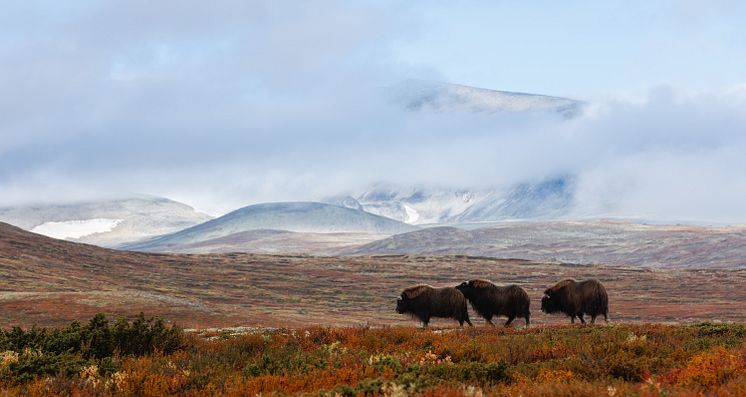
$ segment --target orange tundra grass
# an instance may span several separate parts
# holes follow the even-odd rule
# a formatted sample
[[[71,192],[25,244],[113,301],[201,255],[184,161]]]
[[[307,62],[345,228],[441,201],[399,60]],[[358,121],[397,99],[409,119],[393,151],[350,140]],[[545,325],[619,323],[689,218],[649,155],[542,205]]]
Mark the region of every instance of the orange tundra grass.
[[[170,396],[175,395],[198,396],[315,395],[338,396],[573,396],[733,396],[746,395],[746,325],[704,323],[689,325],[648,325],[570,326],[524,328],[480,327],[462,329],[372,328],[319,328],[264,330],[253,330],[251,334],[235,335],[225,332],[186,334],[178,350],[166,354],[156,351],[139,356],[115,354],[91,358],[84,353],[53,355],[42,346],[22,351],[4,350],[0,352],[0,395],[63,396]]]

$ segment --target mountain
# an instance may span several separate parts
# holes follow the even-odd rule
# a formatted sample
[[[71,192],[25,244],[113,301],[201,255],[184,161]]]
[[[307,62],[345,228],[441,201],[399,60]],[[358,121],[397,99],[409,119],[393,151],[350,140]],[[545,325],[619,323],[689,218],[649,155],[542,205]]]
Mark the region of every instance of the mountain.
[[[509,188],[473,188],[461,186],[436,187],[432,186],[400,186],[380,182],[363,191],[342,193],[324,200],[329,203],[369,212],[411,224],[450,224],[454,223],[495,221],[511,219],[543,219],[561,217],[571,213],[574,195],[574,177],[570,175],[561,175],[538,181],[526,181]],[[531,118],[537,113],[556,113],[568,118],[578,115],[583,109],[585,103],[573,99],[551,96],[493,90],[434,81],[408,80],[388,88],[392,101],[413,111],[442,112],[530,113]]]
[[[325,201],[338,205],[362,210],[411,224],[449,224],[469,222],[483,222],[519,219],[544,219],[561,217],[570,213],[572,209],[575,185],[573,176],[561,176],[530,183],[520,183],[506,190],[496,189],[478,189],[438,188],[422,187],[418,188],[384,184],[378,184],[360,193],[329,198]]]
[[[583,102],[567,98],[535,94],[494,90],[434,81],[409,80],[390,87],[390,94],[394,102],[399,103],[409,109],[439,112],[485,112],[489,113],[504,112],[512,113],[519,112],[544,112],[557,113],[566,118],[571,118],[581,113],[583,106]]]
[[[52,237],[111,247],[122,243],[174,232],[210,220],[210,216],[198,212],[188,205],[160,197],[145,196],[110,200],[57,204],[42,204],[0,208],[0,221],[9,223],[27,230]]]
[[[338,205],[361,210],[410,224],[430,224],[447,222],[456,215],[461,213],[488,194],[484,191],[464,189],[432,188],[423,187],[417,188],[400,186],[389,184],[376,184],[370,188],[357,194],[329,198],[325,201]]]
[[[572,207],[574,195],[574,178],[569,176],[548,179],[537,183],[520,183],[504,195],[494,193],[475,203],[467,209],[449,220],[455,223],[495,221],[513,219],[544,219],[561,217],[568,214]]]
[[[411,254],[416,255],[473,255],[506,258],[558,261],[576,263],[606,263],[643,266],[698,267],[746,267],[746,226],[711,227],[684,225],[650,225],[608,220],[588,220],[584,221],[545,221],[501,223],[470,230],[453,227],[430,228],[392,236],[345,252],[346,254],[367,255]]]
[[[242,239],[236,234],[259,230],[276,230],[303,233],[366,233],[380,235],[390,235],[415,230],[416,227],[394,220],[359,210],[322,203],[310,202],[282,202],[280,203],[267,203],[248,206],[229,213],[223,216],[178,232],[154,238],[146,241],[122,245],[125,249],[145,251],[174,251],[186,246],[221,238],[228,239]]]

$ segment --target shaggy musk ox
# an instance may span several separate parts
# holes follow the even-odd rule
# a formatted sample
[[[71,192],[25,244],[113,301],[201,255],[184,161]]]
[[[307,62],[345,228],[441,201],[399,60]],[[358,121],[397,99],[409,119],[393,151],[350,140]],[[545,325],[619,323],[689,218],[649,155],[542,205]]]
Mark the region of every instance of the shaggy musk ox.
[[[406,313],[420,320],[425,328],[427,326],[431,317],[452,318],[458,321],[462,327],[465,321],[471,326],[465,297],[461,292],[456,289],[451,287],[437,288],[427,285],[417,285],[404,290],[398,300],[396,309],[397,313],[402,314]]]
[[[541,302],[541,310],[549,314],[558,312],[562,312],[571,317],[571,322],[574,324],[576,315],[584,325],[585,324],[584,315],[586,314],[591,316],[591,324],[595,323],[595,320],[598,315],[603,315],[606,322],[608,322],[608,296],[606,291],[602,284],[596,280],[589,280],[578,282],[569,279],[559,282],[554,286],[546,290]]]
[[[456,287],[466,298],[471,304],[475,311],[481,315],[492,326],[492,317],[505,316],[509,319],[505,322],[505,326],[509,326],[515,318],[524,318],[528,327],[530,320],[530,299],[525,290],[516,285],[502,286],[498,286],[486,280],[472,280],[462,283]]]

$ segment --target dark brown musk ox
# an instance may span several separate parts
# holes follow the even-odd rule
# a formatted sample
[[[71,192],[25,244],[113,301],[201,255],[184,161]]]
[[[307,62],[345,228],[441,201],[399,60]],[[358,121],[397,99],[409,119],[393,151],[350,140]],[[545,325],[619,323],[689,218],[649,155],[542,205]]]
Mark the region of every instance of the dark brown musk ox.
[[[594,279],[577,282],[571,279],[567,279],[559,282],[554,286],[546,289],[541,301],[541,311],[550,314],[559,312],[564,313],[571,317],[571,323],[575,322],[576,315],[584,325],[586,323],[584,317],[586,314],[591,316],[591,324],[595,324],[595,320],[598,315],[603,315],[606,322],[608,322],[608,296],[604,287],[599,281]]]
[[[530,324],[530,299],[526,291],[518,285],[498,286],[489,281],[477,279],[466,281],[455,287],[466,297],[471,304],[473,309],[486,320],[488,324],[493,325],[492,317],[505,316],[509,319],[505,322],[505,326],[509,326],[515,318],[524,318],[527,326]]]
[[[469,316],[467,306],[466,299],[462,293],[453,287],[435,288],[429,285],[417,285],[404,290],[397,301],[396,311],[400,314],[409,314],[413,317],[418,319],[422,322],[423,327],[427,327],[431,317],[450,318],[457,320],[462,327],[464,322],[472,326]]]

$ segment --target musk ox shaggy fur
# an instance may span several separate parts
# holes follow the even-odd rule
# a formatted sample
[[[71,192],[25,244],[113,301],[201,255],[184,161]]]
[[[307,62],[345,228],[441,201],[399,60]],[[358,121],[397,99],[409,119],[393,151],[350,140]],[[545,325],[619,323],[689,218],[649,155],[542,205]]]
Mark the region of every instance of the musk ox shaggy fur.
[[[590,315],[592,325],[598,315],[603,315],[606,322],[608,322],[608,295],[603,285],[598,281],[592,279],[578,282],[569,279],[559,282],[554,286],[546,289],[541,301],[541,310],[548,314],[560,312],[565,314],[571,317],[571,322],[575,323],[575,317],[578,317],[583,324],[585,324],[584,315]]]
[[[485,319],[488,324],[493,325],[492,318],[499,316],[507,316],[507,320],[504,326],[509,326],[515,318],[524,318],[527,326],[530,324],[530,299],[526,291],[522,288],[516,285],[498,286],[488,281],[477,279],[463,282],[456,287],[466,298],[471,304],[475,311]]]
[[[435,288],[428,285],[418,285],[406,289],[402,292],[400,297],[397,301],[396,311],[400,314],[409,314],[413,317],[419,319],[426,328],[429,322],[432,317],[447,318],[451,318],[457,320],[462,327],[465,321],[471,326],[472,324],[469,318],[466,299],[462,293],[453,287]]]

